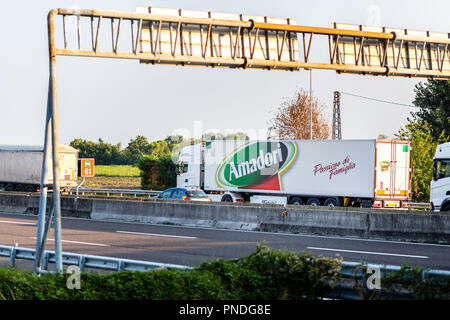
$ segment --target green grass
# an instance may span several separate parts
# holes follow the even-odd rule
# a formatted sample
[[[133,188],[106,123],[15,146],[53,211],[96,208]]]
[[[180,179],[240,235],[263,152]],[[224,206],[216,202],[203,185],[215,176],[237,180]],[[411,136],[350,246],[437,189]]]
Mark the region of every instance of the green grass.
[[[98,176],[90,177],[86,178],[85,182],[82,187],[91,188],[95,188],[118,189],[141,189],[141,177],[116,177]],[[83,178],[78,178],[78,184],[80,184]]]
[[[95,176],[110,177],[139,177],[140,175],[140,171],[138,167],[134,167],[130,165],[96,165],[95,168]]]

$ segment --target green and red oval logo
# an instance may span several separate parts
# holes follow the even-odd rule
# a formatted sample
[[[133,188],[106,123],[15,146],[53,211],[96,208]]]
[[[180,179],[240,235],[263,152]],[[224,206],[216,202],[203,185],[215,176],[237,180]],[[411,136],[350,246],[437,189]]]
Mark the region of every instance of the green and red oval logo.
[[[388,161],[380,161],[379,165],[380,165],[381,168],[386,168],[390,166],[390,162]]]
[[[216,174],[216,183],[222,188],[228,187],[237,188],[275,190],[281,190],[280,174],[284,173],[292,164],[296,159],[298,151],[297,144],[293,141],[279,141],[275,142],[258,142],[248,143],[240,147],[227,156],[218,167]]]

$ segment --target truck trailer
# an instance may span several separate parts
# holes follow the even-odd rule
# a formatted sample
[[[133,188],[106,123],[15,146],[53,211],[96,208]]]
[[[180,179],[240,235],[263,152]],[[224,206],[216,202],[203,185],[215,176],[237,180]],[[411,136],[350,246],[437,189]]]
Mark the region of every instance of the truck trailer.
[[[23,191],[34,192],[39,189],[41,181],[41,174],[44,154],[42,146],[4,145],[0,145],[0,190],[11,191]],[[66,145],[59,145],[59,172],[60,186],[62,190],[77,186],[77,174],[78,150]],[[52,160],[50,156],[49,161],[49,171],[45,180],[45,184],[51,187],[53,181]]]
[[[405,208],[411,196],[411,141],[372,139],[370,140],[280,140],[276,141],[220,140],[205,141],[200,144],[186,146],[181,149],[177,165],[177,186],[185,188],[201,188],[215,201],[307,205],[320,206],[348,206]]]

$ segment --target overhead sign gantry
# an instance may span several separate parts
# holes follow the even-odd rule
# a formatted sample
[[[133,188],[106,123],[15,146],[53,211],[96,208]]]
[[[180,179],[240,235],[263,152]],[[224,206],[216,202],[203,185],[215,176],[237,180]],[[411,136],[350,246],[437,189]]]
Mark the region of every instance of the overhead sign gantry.
[[[62,272],[60,187],[58,177],[59,163],[56,82],[56,56],[70,56],[132,59],[147,64],[171,64],[175,65],[294,71],[302,69],[327,69],[339,72],[364,75],[414,77],[441,79],[450,79],[450,34],[382,28],[373,28],[355,25],[334,24],[329,28],[298,26],[293,19],[273,18],[247,15],[146,7],[138,7],[136,13],[77,9],[53,9],[48,16],[48,29],[50,72],[42,176],[46,176],[49,166],[48,156],[52,148],[53,172],[53,202],[46,221],[47,186],[41,183],[41,190],[37,236],[35,273],[39,273],[50,219],[54,213],[56,272]],[[312,50],[313,45],[321,50],[328,47],[328,53],[315,56]],[[327,46],[315,45],[321,41]]]
[[[54,25],[56,18],[61,18],[57,22],[62,32],[61,45],[54,50],[55,55],[134,59],[144,63],[240,68],[260,68],[272,70],[328,69],[343,73],[355,73],[359,74],[450,79],[450,34],[434,32],[340,24],[336,23],[330,28],[298,26],[295,20],[246,15],[147,7],[138,7],[138,13],[128,13],[109,11],[62,9],[55,9],[50,15]],[[328,49],[327,55],[313,56],[311,50],[313,46],[323,48],[324,42]],[[70,23],[71,27],[67,27],[69,19],[76,19]],[[125,38],[124,32],[131,36]]]

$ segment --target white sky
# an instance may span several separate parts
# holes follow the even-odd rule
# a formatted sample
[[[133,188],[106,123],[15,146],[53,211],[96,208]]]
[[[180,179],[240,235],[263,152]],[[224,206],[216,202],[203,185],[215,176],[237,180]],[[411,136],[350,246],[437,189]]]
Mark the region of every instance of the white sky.
[[[204,131],[213,127],[225,133],[240,130],[255,132],[264,131],[278,106],[300,88],[309,89],[309,71],[295,72],[240,70],[141,65],[137,61],[68,57],[57,57],[57,78],[60,142],[67,144],[76,137],[96,141],[100,138],[111,143],[121,142],[124,147],[135,135],[144,135],[151,141],[164,138],[168,135],[184,130],[194,135],[199,128]],[[0,58],[0,144],[43,144],[44,123],[48,85],[48,60],[46,16],[53,7],[113,10],[134,12],[137,5],[246,14],[296,19],[298,24],[307,26],[330,27],[332,22],[382,26],[442,32],[450,32],[450,0],[337,1],[319,0],[314,1],[260,0],[256,1],[232,0],[186,1],[177,0],[131,1],[84,1],[78,0],[30,1],[0,1],[0,10],[3,14],[0,25],[1,45]],[[410,105],[414,97],[414,86],[419,80],[400,78],[385,78],[365,76],[338,75],[333,71],[313,70],[313,94],[326,106],[325,113],[331,124],[333,92],[337,90]],[[411,108],[367,101],[343,95],[341,101],[342,133],[344,139],[376,138],[380,133],[391,137],[405,124]]]

